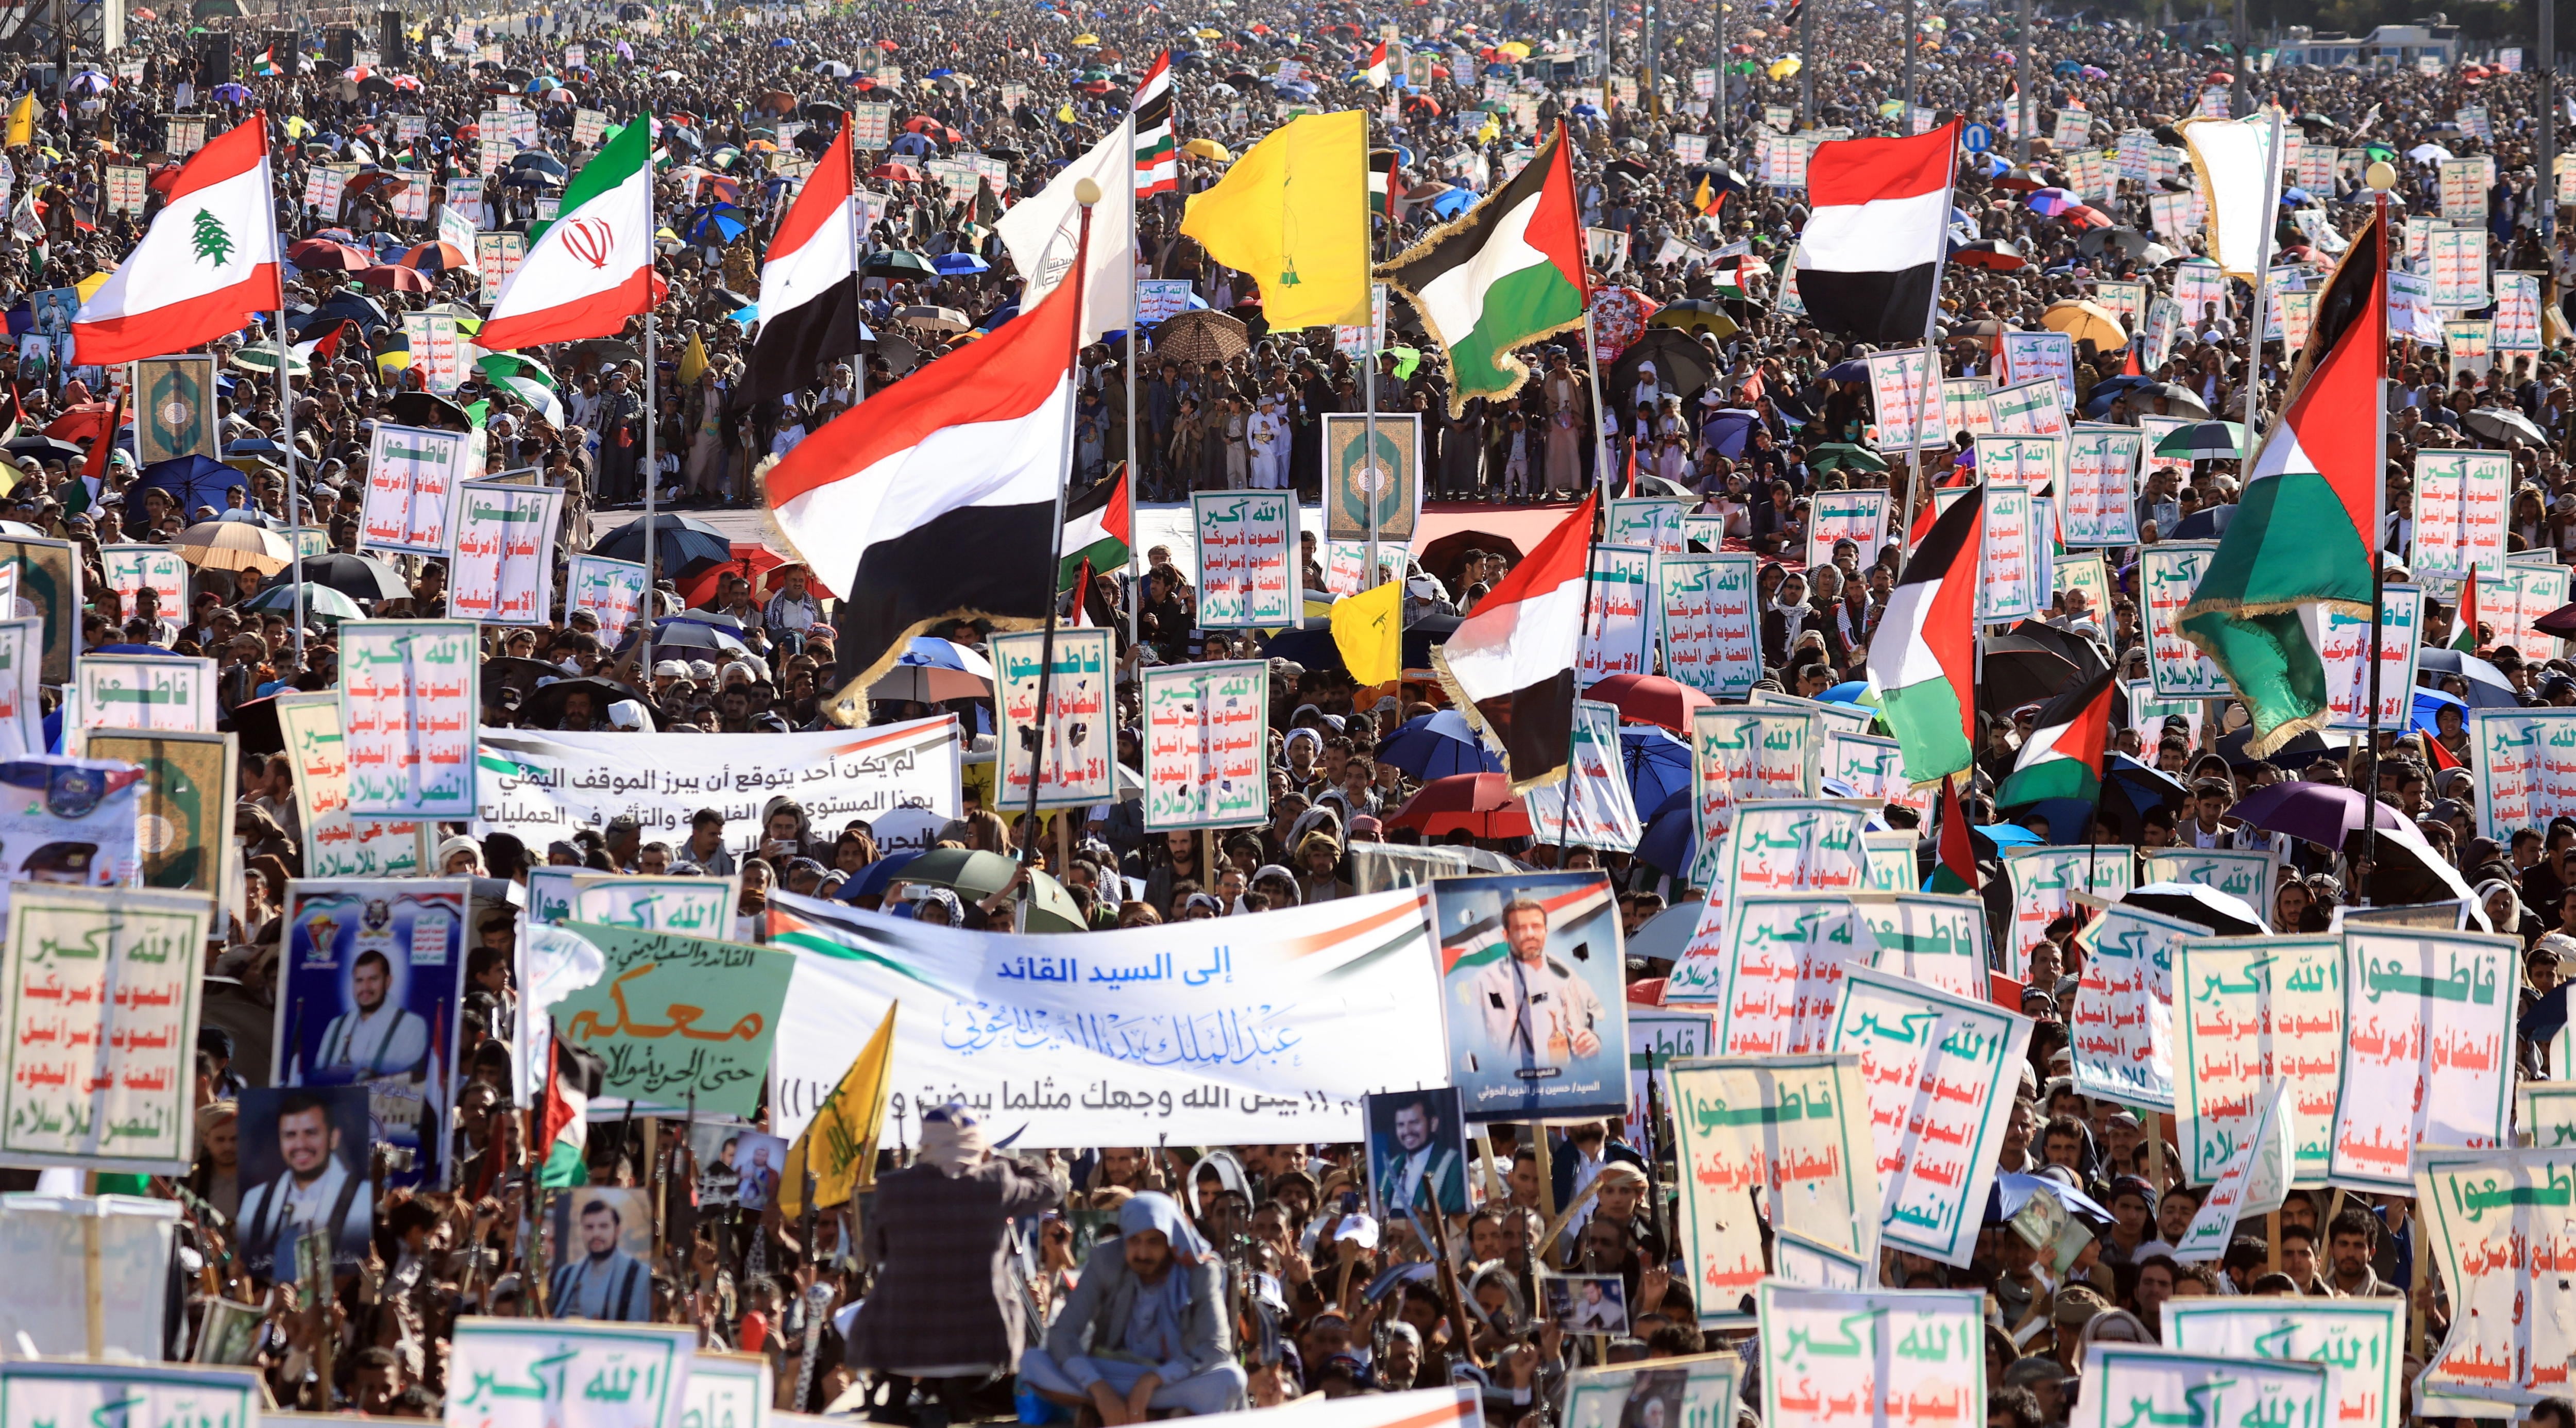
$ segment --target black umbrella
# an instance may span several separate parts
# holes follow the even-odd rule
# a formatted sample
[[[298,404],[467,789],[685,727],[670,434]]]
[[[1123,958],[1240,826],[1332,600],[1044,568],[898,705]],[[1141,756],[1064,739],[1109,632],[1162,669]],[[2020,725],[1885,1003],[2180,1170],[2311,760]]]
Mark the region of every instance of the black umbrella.
[[[2076,666],[2052,647],[2016,634],[2007,634],[1990,639],[1978,690],[1980,709],[2002,716],[2025,704],[2044,703],[2077,680]]]
[[[2271,929],[2263,922],[2260,911],[2237,898],[2206,885],[2177,882],[2157,882],[2136,888],[2118,898],[2119,903],[2188,922],[2221,936],[2254,936],[2267,934]]]
[[[371,602],[407,598],[412,594],[408,583],[398,570],[383,561],[367,556],[335,552],[303,558],[300,562],[304,583],[325,585],[354,600]],[[294,584],[296,567],[292,566],[263,583],[263,589]]]
[[[572,343],[572,350],[577,358],[602,362],[641,362],[641,352],[631,343],[619,338],[591,338]]]
[[[274,754],[285,752],[285,742],[276,709],[276,695],[236,705],[230,716],[230,728],[237,734],[242,755]]]
[[[747,655],[752,652],[740,636],[738,624],[729,620],[723,625],[715,624],[700,611],[687,615],[663,619],[654,626],[651,638],[658,658],[661,651],[668,649],[706,650],[722,655]],[[639,626],[630,629],[618,648],[621,654],[641,639]]]
[[[560,678],[525,695],[518,712],[522,728],[553,729],[562,719],[565,701],[575,689],[590,692],[593,701],[592,712],[595,723],[603,727],[610,704],[624,700],[648,703],[644,696],[627,685],[597,676]]]
[[[397,423],[410,426],[471,431],[472,420],[463,408],[447,398],[423,391],[407,390],[395,393],[389,405],[390,414]]]
[[[2079,251],[2087,255],[2099,255],[2108,250],[2115,250],[2125,257],[2133,259],[2142,256],[2155,240],[2133,229],[2123,228],[2090,229],[2078,242]]]
[[[2268,753],[2259,757],[2249,752],[2254,730],[2249,726],[2221,736],[2216,750],[2231,768],[2247,768],[2259,763],[2268,763],[2284,769],[2297,770],[2322,759],[2334,756],[2341,751],[2330,747],[2313,731],[2300,734]]]
[[[2065,658],[2078,670],[2080,678],[2087,679],[2107,669],[2107,662],[2099,646],[2083,636],[2047,625],[2039,621],[2026,619],[2009,631],[2011,635],[2031,640],[2053,650]]]
[[[1671,327],[1648,327],[1614,362],[1606,379],[1605,394],[1614,394],[1622,401],[1637,388],[1641,366],[1653,364],[1658,385],[1679,394],[1686,411],[1716,375],[1716,362],[1690,333]]]
[[[723,533],[701,521],[673,513],[660,513],[650,519],[655,535],[655,559],[660,577],[682,579],[733,559],[730,541]],[[607,558],[637,562],[643,560],[646,521],[640,518],[612,532],[594,544],[590,553]]]
[[[2222,536],[2238,508],[2233,504],[2203,507],[2177,523],[2171,538],[2177,540],[2214,540]]]
[[[32,434],[13,438],[0,445],[10,456],[32,456],[42,460],[60,459],[79,460],[85,456],[84,449],[76,444],[40,434]]]
[[[538,686],[538,680],[563,678],[563,666],[534,659],[511,657],[498,657],[485,661],[481,667],[480,680],[484,702],[495,703],[495,696],[505,689],[515,689],[524,701]]]

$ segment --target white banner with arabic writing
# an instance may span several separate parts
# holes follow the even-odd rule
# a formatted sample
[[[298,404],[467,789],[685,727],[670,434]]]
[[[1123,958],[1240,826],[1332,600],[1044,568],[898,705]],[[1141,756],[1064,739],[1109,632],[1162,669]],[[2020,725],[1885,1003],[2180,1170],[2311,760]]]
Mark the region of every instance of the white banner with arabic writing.
[[[2163,1305],[2164,1342],[2175,1349],[2234,1357],[2276,1359],[2315,1363],[2325,1367],[2333,1428],[2398,1428],[2403,1421],[2405,1300],[2392,1297],[2318,1299],[2289,1297],[2196,1296],[2169,1298]]]
[[[2176,1125],[2184,1172],[2191,1183],[2210,1184],[2251,1133],[2259,1097],[2266,1083],[2288,1083],[2297,1124],[2295,1186],[2324,1186],[2329,1171],[2332,1126],[2344,1055],[2345,1007],[2342,939],[2338,936],[2185,938],[2174,947],[2174,1051],[2177,1082]]]
[[[2513,1080],[2511,1069],[2521,941],[2511,936],[2355,929],[2345,932],[2346,1051],[2340,1083],[2329,1173],[2339,1186],[2404,1190],[2414,1148],[2427,1145],[2481,1148],[2506,1142]]]
[[[1974,1423],[1982,1415],[1988,1389],[1982,1295],[1965,1290],[1833,1290],[1793,1288],[1774,1281],[1759,1286],[1758,1315],[1763,1428],[1888,1428],[1891,1424]]]
[[[1876,1182],[1866,1171],[1873,1153],[1862,1116],[1866,1103],[1856,1056],[1814,1056],[1676,1062],[1670,1078],[1681,1176],[1680,1245],[1701,1324],[1741,1323],[1741,1302],[1765,1278],[1761,1226],[1744,1213],[1747,1194],[1759,1194],[1762,1222],[1854,1260],[1872,1260],[1879,1214]]]
[[[2543,1397],[2566,1397],[2576,1353],[2576,1293],[2568,1288],[2576,1253],[2576,1150],[2421,1149],[2411,1181],[2450,1305],[2450,1331],[2418,1388],[2464,1398],[2528,1405]]]

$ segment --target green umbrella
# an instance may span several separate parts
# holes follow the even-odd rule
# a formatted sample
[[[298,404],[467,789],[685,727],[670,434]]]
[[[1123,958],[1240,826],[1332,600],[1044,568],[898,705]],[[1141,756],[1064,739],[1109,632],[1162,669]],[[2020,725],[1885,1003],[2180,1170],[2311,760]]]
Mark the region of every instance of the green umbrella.
[[[1826,443],[1813,448],[1808,457],[1808,466],[1817,471],[1845,468],[1882,473],[1889,469],[1887,462],[1876,453],[1858,445],[1846,443]]]
[[[893,884],[922,883],[948,888],[967,900],[981,900],[1010,885],[1019,865],[1012,859],[988,851],[938,848],[911,862],[893,879]],[[1076,932],[1089,930],[1079,907],[1058,881],[1042,871],[1031,873],[1035,891],[1026,930],[1030,932]]]
[[[2228,460],[2238,458],[2243,448],[2244,431],[2240,424],[2218,421],[2187,423],[2168,432],[2153,449],[2155,455],[2203,460]]]

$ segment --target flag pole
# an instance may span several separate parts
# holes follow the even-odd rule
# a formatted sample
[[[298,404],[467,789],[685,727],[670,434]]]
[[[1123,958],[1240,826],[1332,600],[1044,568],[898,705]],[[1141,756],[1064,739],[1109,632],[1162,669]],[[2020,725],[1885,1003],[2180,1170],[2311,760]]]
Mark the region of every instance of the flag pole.
[[[1578,638],[1575,663],[1567,761],[1564,777],[1565,785],[1560,803],[1560,827],[1558,849],[1558,868],[1563,871],[1567,859],[1571,816],[1580,785],[1576,777],[1584,685],[1582,678],[1583,646],[1590,633],[1591,613],[1590,598],[1594,573],[1593,524],[1587,520],[1583,534],[1585,545],[1583,586],[1578,605]],[[1587,304],[1586,315],[1587,333],[1589,337],[1590,312]]]
[[[1038,813],[1044,751],[1050,715],[1053,652],[1061,581],[1062,532],[1066,489],[1074,456],[1075,403],[1068,396],[1064,432],[1065,463],[1055,483],[1046,578],[1047,586],[1035,720],[1038,745],[1030,751],[1030,786],[1025,808],[1031,825],[1023,838],[1020,861],[1027,869],[1038,855],[1039,843],[1034,825]],[[1074,313],[1067,360],[1068,379],[1077,368],[1083,341],[1081,301],[1088,278],[1087,259],[1093,209],[1103,195],[1098,183],[1086,176],[1077,180],[1073,192],[1080,210],[1077,250],[1069,282],[1073,288]],[[1033,880],[1022,885],[1015,914],[1019,930],[1024,932],[1034,897]],[[1000,768],[1007,770],[1010,751],[1004,748]]]
[[[1138,369],[1142,361],[1141,306],[1140,284],[1136,274],[1137,260],[1141,255],[1141,214],[1135,194],[1134,161],[1137,129],[1131,112],[1126,124],[1128,168],[1130,253],[1126,265],[1130,298],[1125,389],[1125,478],[1129,512],[1138,498],[1141,447],[1137,419]],[[1131,513],[1126,570],[1128,581],[1128,633],[1131,652],[1140,644],[1142,591]],[[1115,678],[1111,682],[1111,703],[1115,704]]]
[[[2369,705],[2366,728],[2366,776],[2364,784],[2364,860],[2369,869],[2358,890],[2365,905],[2375,905],[2377,874],[2377,788],[2379,768],[2379,720],[2384,631],[2384,564],[2381,548],[2385,538],[2385,481],[2374,479],[2371,528],[2365,535],[2372,585],[2371,640],[2367,684]],[[2374,221],[2379,252],[2374,259],[2382,271],[2373,277],[2374,285],[2384,283],[2389,253],[2387,192],[2395,177],[2392,167],[2381,161],[2368,168],[2365,181],[2374,192]],[[2374,471],[2384,473],[2387,462],[2387,414],[2385,402],[2373,402],[2373,413],[2376,456]],[[2386,349],[2383,333],[2378,356],[2384,365]]]
[[[649,307],[645,316],[644,405],[644,460],[645,504],[644,561],[647,574],[643,616],[644,622],[637,647],[638,669],[648,678],[652,665],[652,638],[658,611],[658,586],[655,561],[656,473],[658,331],[657,306]]]
[[[2260,372],[2260,358],[2268,316],[2268,269],[2274,253],[2274,238],[2281,190],[2279,162],[2282,142],[2281,112],[2275,105],[2267,121],[2264,187],[2264,218],[2258,233],[2253,281],[2253,310],[2247,329],[2243,424],[2239,448],[2239,481],[2249,471],[2257,448],[2256,425],[2263,385]],[[2378,538],[2374,535],[2368,540],[2375,550]]]
[[[293,411],[289,370],[291,357],[281,285],[281,304],[276,316],[276,359],[284,451],[285,489],[293,582],[292,642],[296,669],[300,673],[304,666],[305,622],[307,617],[300,537],[299,485],[296,472]],[[116,434],[112,429],[102,438],[112,444]]]
[[[1949,444],[1941,394],[1942,350],[1937,326],[1946,266],[1946,251],[1943,260],[1935,265],[1924,329],[1926,356],[1924,377],[1918,393],[1917,425],[1910,454],[1906,493],[1894,533],[1901,545],[1913,526],[1916,500],[1922,495],[1922,442],[1924,422],[1940,437],[1945,450]],[[1957,136],[1953,133],[1948,155],[1949,176],[1944,195],[1955,195]],[[1948,215],[1943,215],[1943,248],[1947,247]],[[1879,552],[1865,552],[1865,560],[1875,560]]]

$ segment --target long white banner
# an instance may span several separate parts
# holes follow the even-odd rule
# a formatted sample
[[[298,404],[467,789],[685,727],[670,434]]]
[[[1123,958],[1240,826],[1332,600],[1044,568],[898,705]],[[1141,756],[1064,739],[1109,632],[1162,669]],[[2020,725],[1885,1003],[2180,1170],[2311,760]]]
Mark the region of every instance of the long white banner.
[[[1353,1141],[1363,1138],[1362,1096],[1450,1081],[1430,888],[1415,888],[1260,914],[1258,923],[1229,918],[1072,937],[967,932],[790,895],[772,895],[767,939],[798,954],[771,1072],[772,1132],[793,1138],[843,1076],[862,1042],[898,1002],[887,1143],[912,1143],[923,1112],[956,1099],[1021,1147]]]

